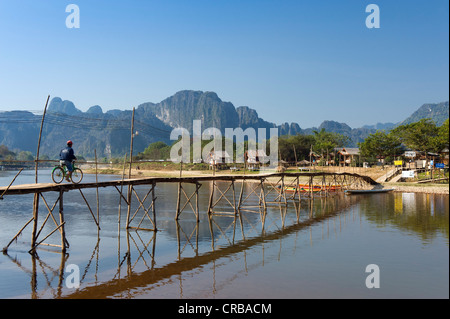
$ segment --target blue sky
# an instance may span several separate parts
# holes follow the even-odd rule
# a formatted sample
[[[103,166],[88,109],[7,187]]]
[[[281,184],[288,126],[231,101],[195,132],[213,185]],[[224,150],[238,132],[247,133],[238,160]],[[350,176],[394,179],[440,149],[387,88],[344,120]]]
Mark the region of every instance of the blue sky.
[[[263,119],[277,123],[296,122],[303,128],[318,126],[324,119],[344,122],[354,127],[381,122],[400,122],[423,104],[449,100],[449,4],[447,0],[418,1],[414,0],[344,0],[301,1],[297,0],[226,0],[163,0],[70,0],[0,0],[0,110],[42,110],[48,94],[73,101],[78,108],[85,111],[92,105],[100,105],[104,109],[129,109],[145,102],[159,102],[180,90],[189,89],[216,92],[222,100],[232,102],[236,107],[245,105],[255,109]],[[381,29],[367,29],[365,7],[372,2],[380,7]],[[72,3],[80,7],[80,29],[66,29],[66,6]]]

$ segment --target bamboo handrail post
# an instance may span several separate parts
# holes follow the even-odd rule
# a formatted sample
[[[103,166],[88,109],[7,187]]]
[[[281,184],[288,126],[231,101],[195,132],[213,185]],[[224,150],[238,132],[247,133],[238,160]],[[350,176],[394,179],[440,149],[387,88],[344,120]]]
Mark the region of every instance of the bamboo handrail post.
[[[65,223],[64,218],[63,199],[63,192],[65,192],[61,189],[60,191],[59,206],[60,226],[58,227],[61,227],[61,242],[62,252],[65,253],[66,251],[66,244],[65,229],[64,225]]]
[[[155,193],[156,183],[157,182],[153,181],[152,186],[152,212],[154,224],[155,233],[157,231],[156,216],[156,211],[155,204],[156,200]]]
[[[119,200],[118,223],[118,228],[120,234],[121,215],[121,205],[123,193],[123,185],[125,173],[125,169],[127,154],[125,154],[123,165],[122,177],[121,184],[120,195]]]
[[[95,161],[95,174],[97,187],[96,188],[96,193],[97,211],[97,222],[98,230],[100,230],[100,226],[99,207],[99,196],[98,179],[98,173],[97,160],[97,156],[96,149],[94,149]]]
[[[43,116],[42,117],[39,135],[38,142],[36,157],[35,164],[35,182],[37,185],[38,181],[38,164],[40,151],[40,147],[42,132],[43,126],[47,108],[48,103],[50,96],[51,95],[48,95],[44,110]]]
[[[233,200],[234,212],[236,216],[238,212],[237,209],[236,203],[235,188],[235,182],[233,178],[232,183],[233,196]]]
[[[35,193],[34,197],[33,206],[33,225],[31,241],[31,247],[34,247],[36,244],[36,239],[37,241],[36,234],[38,225],[38,215],[39,201],[39,197],[38,193]]]

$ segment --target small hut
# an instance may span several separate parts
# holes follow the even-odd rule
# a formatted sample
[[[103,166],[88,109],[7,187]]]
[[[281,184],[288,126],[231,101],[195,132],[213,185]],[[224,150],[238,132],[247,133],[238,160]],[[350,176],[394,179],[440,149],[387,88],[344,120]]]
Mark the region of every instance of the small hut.
[[[267,156],[264,150],[249,150],[245,152],[245,159],[246,165],[249,170],[259,170],[261,165],[265,162],[265,159]]]
[[[339,149],[335,149],[335,153],[338,158],[338,161],[340,166],[350,166],[353,161],[356,161],[356,158],[360,156],[360,152],[359,148],[337,148]]]
[[[224,169],[226,168],[230,158],[229,154],[225,151],[211,151],[208,156],[207,161],[209,164],[210,169],[216,168],[217,169]]]

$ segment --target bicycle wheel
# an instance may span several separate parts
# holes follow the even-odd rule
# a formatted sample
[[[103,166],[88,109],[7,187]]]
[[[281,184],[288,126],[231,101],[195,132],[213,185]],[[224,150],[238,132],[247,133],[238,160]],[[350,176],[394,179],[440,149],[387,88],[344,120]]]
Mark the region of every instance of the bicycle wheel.
[[[77,168],[76,167],[72,173],[71,178],[72,182],[76,184],[80,183],[83,178],[83,173],[81,169]]]
[[[65,175],[64,172],[63,168],[59,167],[55,167],[52,172],[51,176],[54,183],[59,184],[63,181]]]

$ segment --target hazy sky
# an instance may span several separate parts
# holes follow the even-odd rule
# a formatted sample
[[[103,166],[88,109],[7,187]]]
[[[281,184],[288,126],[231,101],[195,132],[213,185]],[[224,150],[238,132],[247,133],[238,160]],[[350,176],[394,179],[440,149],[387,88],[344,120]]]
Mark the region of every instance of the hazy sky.
[[[104,111],[111,109],[129,109],[145,102],[158,102],[181,90],[189,89],[216,92],[222,100],[232,102],[236,107],[245,105],[255,109],[263,119],[280,124],[284,122],[297,122],[304,128],[319,125],[324,119],[345,122],[353,127],[380,122],[400,122],[423,104],[447,101],[449,97],[449,0],[420,1],[416,0],[325,0],[320,1],[282,0],[188,0],[94,0],[0,0],[0,110],[43,110],[47,95],[73,101],[78,108],[85,111],[92,105],[101,105]],[[380,7],[380,29],[366,28],[366,6],[373,3]],[[73,3],[80,8],[80,29],[66,28],[66,6]]]

